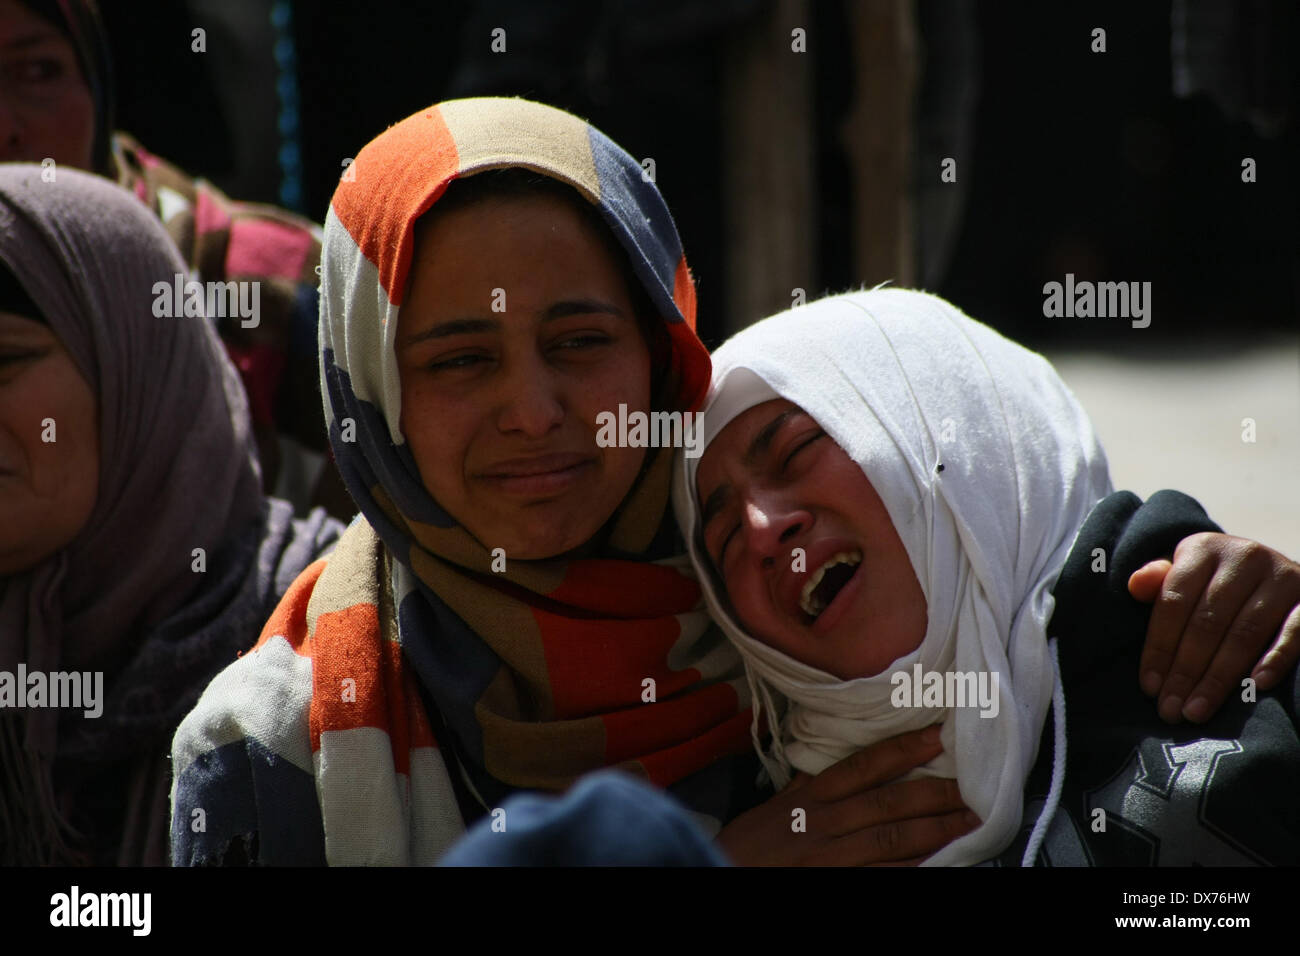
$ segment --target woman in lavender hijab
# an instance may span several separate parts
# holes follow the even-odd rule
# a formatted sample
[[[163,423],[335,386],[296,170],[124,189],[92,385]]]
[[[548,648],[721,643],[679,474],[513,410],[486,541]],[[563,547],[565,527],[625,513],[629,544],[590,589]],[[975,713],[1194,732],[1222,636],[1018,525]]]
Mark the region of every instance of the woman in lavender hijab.
[[[154,287],[186,271],[163,228],[133,197],[99,177],[60,168],[54,177],[37,165],[0,166],[0,769],[0,864],[166,864],[170,741],[176,726],[213,675],[251,644],[289,581],[336,538],[341,528],[320,511],[295,522],[288,504],[263,497],[244,390],[207,319],[156,317]]]

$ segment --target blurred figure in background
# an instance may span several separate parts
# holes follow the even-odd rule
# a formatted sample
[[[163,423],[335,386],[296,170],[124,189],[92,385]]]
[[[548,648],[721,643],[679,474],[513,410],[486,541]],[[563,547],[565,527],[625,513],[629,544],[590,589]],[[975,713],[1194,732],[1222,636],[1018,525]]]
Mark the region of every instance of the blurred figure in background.
[[[257,315],[217,317],[216,327],[242,379],[248,397],[266,491],[276,490],[282,469],[282,438],[310,451],[327,456],[328,444],[322,427],[316,348],[318,305],[316,268],[320,258],[320,227],[276,207],[233,202],[205,180],[196,179],[155,156],[125,133],[114,131],[114,90],[107,38],[94,0],[0,0],[0,159],[85,169],[109,177],[136,195],[164,225],[185,262],[186,277],[205,282],[258,282]],[[301,511],[314,499],[342,517],[355,511],[329,463],[282,490]]]

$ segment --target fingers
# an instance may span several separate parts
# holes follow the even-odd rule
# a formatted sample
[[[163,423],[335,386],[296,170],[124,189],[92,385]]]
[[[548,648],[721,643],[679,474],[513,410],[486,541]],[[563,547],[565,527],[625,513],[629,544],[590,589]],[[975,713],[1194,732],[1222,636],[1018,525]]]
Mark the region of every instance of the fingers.
[[[844,799],[854,794],[890,781],[935,758],[942,750],[939,725],[881,741],[853,754],[819,774],[809,782],[810,792],[820,801],[830,803]]]
[[[1242,677],[1254,669],[1259,689],[1271,689],[1300,657],[1300,616],[1291,621],[1300,598],[1300,565],[1253,541],[1221,535],[1196,535],[1181,542],[1153,614],[1140,671],[1144,690],[1150,693],[1172,639],[1175,647],[1159,688],[1159,714],[1168,723],[1184,718],[1198,723],[1209,719],[1240,686]],[[1260,657],[1269,646],[1266,665]]]
[[[1254,672],[1264,671],[1267,681],[1255,678],[1258,689],[1269,690],[1294,663],[1300,647],[1295,638],[1295,630],[1300,627],[1300,615],[1294,626],[1287,624],[1279,632],[1279,625],[1287,620],[1288,610],[1294,617],[1296,601],[1300,601],[1300,580],[1291,586],[1284,577],[1275,576],[1262,583],[1246,602],[1233,621],[1223,642],[1210,666],[1188,698],[1182,715],[1195,723],[1207,720],[1228,696],[1240,689],[1243,675],[1252,671],[1252,665],[1277,634],[1277,641],[1266,656],[1271,664],[1266,668],[1256,664]]]
[[[1159,594],[1161,586],[1172,565],[1170,561],[1162,559],[1147,564],[1133,573],[1130,577],[1128,584],[1130,594],[1137,600],[1143,603],[1153,603]]]
[[[1221,706],[1237,676],[1245,674],[1266,646],[1279,621],[1262,622],[1258,606],[1247,607],[1256,589],[1260,561],[1268,561],[1261,549],[1240,548],[1223,555],[1209,583],[1200,595],[1185,625],[1173,659],[1160,691],[1158,711],[1163,720],[1173,723],[1183,718],[1204,720]],[[1164,590],[1181,587],[1184,593],[1191,595],[1198,593],[1177,579],[1178,563],[1166,579]]]
[[[827,836],[841,836],[860,830],[913,818],[937,816],[966,810],[956,780],[949,778],[926,778],[885,785],[857,794],[826,807],[822,812]]]
[[[1273,646],[1256,666],[1252,674],[1260,690],[1269,690],[1276,686],[1283,676],[1292,669],[1300,658],[1300,603],[1292,610],[1283,625]]]
[[[737,865],[860,865],[879,862],[918,863],[981,822],[964,807],[955,779],[928,778],[878,786],[878,779],[890,779],[936,756],[941,750],[938,726],[879,742],[811,778],[800,772],[785,790],[728,823],[716,837],[717,846]]]
[[[841,859],[852,861],[852,865],[916,865],[980,824],[968,810],[939,816],[919,818],[886,824],[855,832],[836,841],[836,847]]]
[[[1180,542],[1176,556],[1181,560],[1169,568],[1152,611],[1139,667],[1140,685],[1150,697],[1160,693],[1172,665],[1185,629],[1193,614],[1200,596],[1212,579],[1217,563],[1208,549],[1196,550],[1197,535]],[[1135,573],[1134,577],[1142,573],[1145,568]]]
[[[789,793],[798,789],[805,785],[813,777],[802,771],[798,771],[789,782],[783,792]]]

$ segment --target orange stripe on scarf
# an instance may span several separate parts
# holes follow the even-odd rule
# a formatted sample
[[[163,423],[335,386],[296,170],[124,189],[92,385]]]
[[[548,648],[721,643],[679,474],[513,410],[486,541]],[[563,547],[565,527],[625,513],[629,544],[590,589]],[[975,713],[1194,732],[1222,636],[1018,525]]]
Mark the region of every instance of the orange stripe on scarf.
[[[409,750],[414,747],[437,746],[413,677],[405,665],[400,646],[382,638],[375,605],[359,604],[345,609],[321,614],[316,623],[313,665],[313,690],[309,721],[312,753],[319,751],[322,732],[371,727],[384,731],[390,739],[396,772],[409,773]]]
[[[392,306],[401,307],[414,247],[413,224],[440,196],[443,188],[459,171],[459,158],[456,146],[439,109],[433,107],[422,116],[396,125],[362,149],[354,163],[356,180],[341,182],[332,199],[332,208],[365,257],[377,266],[381,283]]]
[[[282,636],[298,656],[311,658],[313,653],[312,643],[306,623],[307,608],[317,581],[327,565],[326,559],[320,559],[307,566],[293,582],[278,604],[264,627],[258,640],[253,649],[259,649],[275,636]]]

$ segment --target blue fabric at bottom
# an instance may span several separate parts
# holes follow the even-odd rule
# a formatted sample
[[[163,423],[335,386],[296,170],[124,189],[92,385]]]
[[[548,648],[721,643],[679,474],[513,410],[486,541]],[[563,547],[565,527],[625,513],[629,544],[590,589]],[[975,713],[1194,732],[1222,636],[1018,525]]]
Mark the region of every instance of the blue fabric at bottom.
[[[438,864],[442,866],[728,866],[729,862],[676,800],[623,772],[607,770],[585,776],[561,797],[517,793],[471,827]]]

